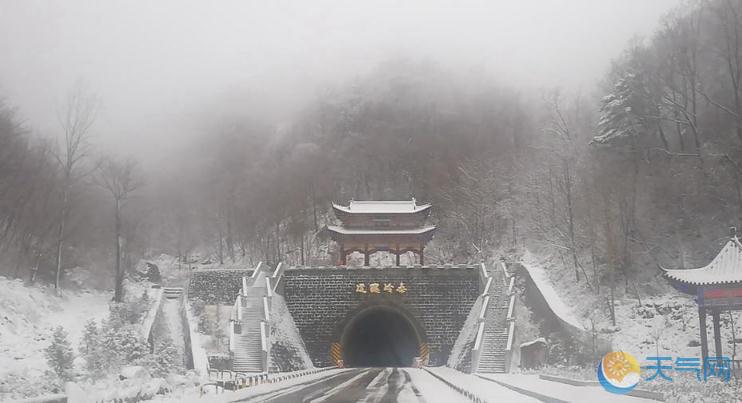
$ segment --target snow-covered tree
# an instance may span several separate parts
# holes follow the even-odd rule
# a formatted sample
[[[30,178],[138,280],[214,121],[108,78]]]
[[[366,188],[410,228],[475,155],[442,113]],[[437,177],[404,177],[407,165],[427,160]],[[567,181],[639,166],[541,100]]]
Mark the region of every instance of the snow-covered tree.
[[[154,352],[142,360],[142,363],[150,369],[152,375],[161,377],[173,372],[180,367],[178,350],[170,338],[166,337],[161,340],[156,344]]]
[[[628,72],[614,84],[613,91],[603,98],[601,104],[599,122],[599,134],[593,138],[592,142],[599,144],[609,144],[621,141],[628,141],[632,138],[639,136],[642,132],[643,119],[648,115],[647,108],[648,91],[639,74],[632,72]]]
[[[53,332],[51,344],[45,350],[45,355],[49,366],[60,379],[64,380],[68,380],[72,378],[73,363],[75,356],[72,348],[68,339],[68,334],[63,327],[59,326]]]
[[[102,349],[102,338],[101,331],[94,320],[90,319],[85,325],[82,338],[78,349],[80,354],[84,359],[86,364],[85,366],[87,371],[90,376],[95,377],[101,376],[106,366],[105,355]]]

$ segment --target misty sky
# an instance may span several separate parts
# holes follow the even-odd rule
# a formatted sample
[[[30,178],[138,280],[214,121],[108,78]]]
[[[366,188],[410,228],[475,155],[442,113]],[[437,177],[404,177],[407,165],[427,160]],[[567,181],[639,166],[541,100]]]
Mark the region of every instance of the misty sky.
[[[55,112],[69,88],[79,80],[100,98],[100,112],[95,128],[98,144],[130,152],[143,146],[162,153],[179,134],[191,130],[186,123],[193,111],[234,93],[252,92],[255,98],[270,98],[274,106],[288,110],[307,99],[318,89],[364,74],[381,60],[401,56],[428,59],[447,69],[484,71],[505,83],[530,89],[555,86],[591,90],[630,39],[636,35],[649,36],[656,28],[661,16],[678,4],[680,0],[577,0],[401,1],[192,1],[188,0],[146,1],[69,0],[65,1],[0,0],[0,95],[17,108],[26,125],[45,136],[59,133]]]

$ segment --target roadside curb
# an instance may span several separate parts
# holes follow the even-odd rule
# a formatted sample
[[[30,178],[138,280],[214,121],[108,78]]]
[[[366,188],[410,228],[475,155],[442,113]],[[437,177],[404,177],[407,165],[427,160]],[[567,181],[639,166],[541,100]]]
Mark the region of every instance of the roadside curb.
[[[570,403],[566,401],[548,396],[540,393],[518,387],[477,374],[474,374],[478,377],[484,380],[495,383],[499,385],[507,388],[514,391],[522,394],[536,399],[546,403]]]
[[[457,385],[455,385],[447,380],[424,367],[421,368],[453,389],[457,392],[461,394],[469,400],[476,403],[487,403],[487,400],[479,396],[474,393],[463,388]]]
[[[579,380],[549,375],[540,374],[539,378],[544,380],[582,387],[585,386],[601,386],[598,381]],[[629,396],[644,398],[663,402],[665,401],[664,394],[656,392],[640,389],[635,389],[625,394]]]

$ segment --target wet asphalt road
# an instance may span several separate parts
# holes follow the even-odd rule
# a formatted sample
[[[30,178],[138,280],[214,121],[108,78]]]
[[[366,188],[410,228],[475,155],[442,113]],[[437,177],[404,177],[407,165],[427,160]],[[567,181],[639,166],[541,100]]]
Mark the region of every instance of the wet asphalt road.
[[[374,403],[424,403],[425,401],[411,381],[409,374],[402,368],[355,368],[347,371],[295,385],[286,387],[238,401],[243,402],[300,403],[342,403],[351,402]]]

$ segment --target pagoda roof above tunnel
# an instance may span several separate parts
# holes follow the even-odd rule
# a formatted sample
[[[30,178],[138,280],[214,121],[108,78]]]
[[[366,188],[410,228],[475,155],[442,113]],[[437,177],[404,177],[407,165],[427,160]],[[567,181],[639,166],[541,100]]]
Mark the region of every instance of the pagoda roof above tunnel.
[[[436,228],[436,226],[432,225],[416,228],[350,228],[333,225],[328,225],[326,229],[332,233],[334,233],[345,235],[419,235],[433,232]]]
[[[332,204],[334,211],[348,214],[414,214],[426,211],[431,208],[431,204],[424,204],[418,205],[414,198],[410,200],[394,201],[360,201],[350,200],[348,206],[344,206],[334,203]]]
[[[737,237],[733,236],[710,263],[704,267],[692,269],[678,269],[672,270],[663,268],[665,276],[672,280],[694,285],[708,285],[738,283],[742,282],[742,245]]]

